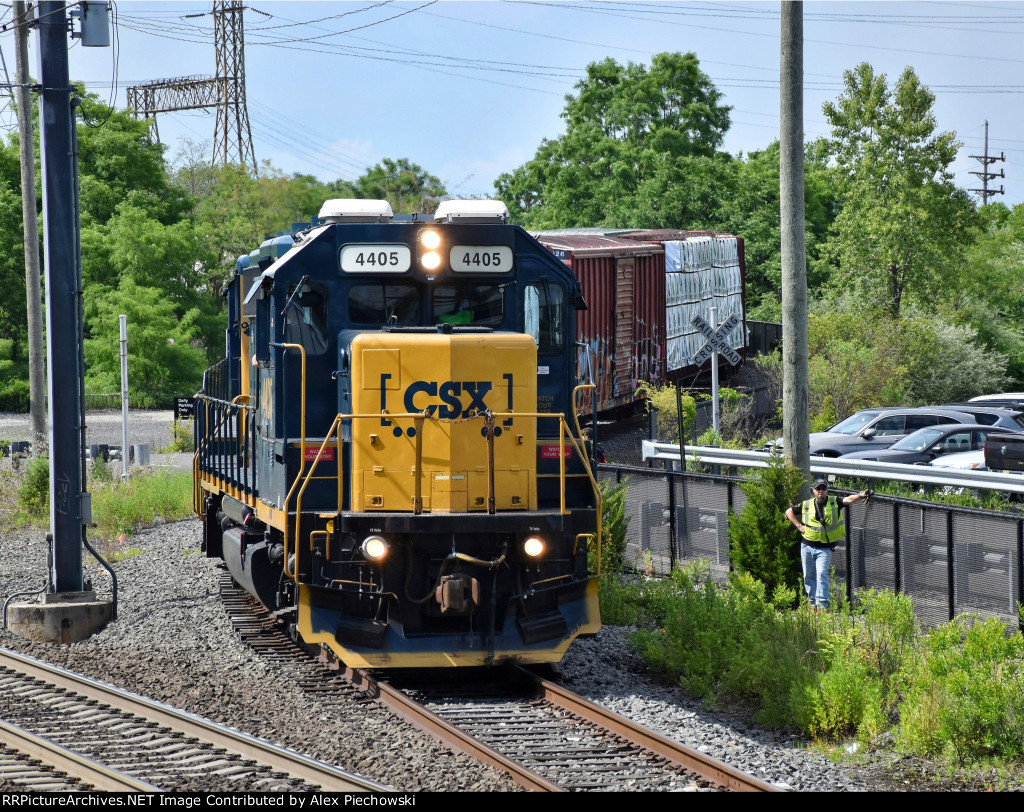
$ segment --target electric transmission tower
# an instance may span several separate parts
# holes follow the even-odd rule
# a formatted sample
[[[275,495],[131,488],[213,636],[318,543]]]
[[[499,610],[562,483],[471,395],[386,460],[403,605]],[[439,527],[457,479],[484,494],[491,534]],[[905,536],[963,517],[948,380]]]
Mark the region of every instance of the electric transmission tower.
[[[987,205],[988,198],[996,194],[1004,194],[1004,188],[1001,184],[999,189],[989,189],[988,182],[997,178],[1005,178],[1004,170],[1000,169],[998,174],[989,170],[989,166],[997,161],[1005,161],[1005,154],[1001,152],[1000,156],[988,156],[988,123],[986,119],[985,126],[984,155],[979,156],[975,155],[969,156],[981,162],[983,170],[970,172],[982,179],[983,188],[969,190],[981,195],[982,206]]]
[[[196,109],[215,108],[216,114],[212,160],[214,164],[242,164],[255,173],[257,169],[247,109],[245,88],[243,3],[236,0],[228,2],[218,0],[213,7],[216,73],[213,79],[196,76],[156,81],[127,88],[127,104],[137,118],[152,118],[154,133],[159,141],[155,117],[157,113]]]

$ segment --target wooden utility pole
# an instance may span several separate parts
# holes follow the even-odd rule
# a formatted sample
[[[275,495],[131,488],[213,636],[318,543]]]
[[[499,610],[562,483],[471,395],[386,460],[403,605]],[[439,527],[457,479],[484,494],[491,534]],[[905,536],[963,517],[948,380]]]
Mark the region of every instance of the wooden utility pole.
[[[802,2],[784,2],[781,6],[780,113],[780,169],[783,359],[783,452],[786,463],[803,470],[809,479],[810,468],[809,441],[807,305],[806,261],[804,215],[803,65]],[[809,484],[804,485],[802,498],[810,497]]]
[[[17,113],[19,133],[27,310],[32,456],[41,457],[47,454],[45,347],[43,336],[41,281],[35,166],[34,161],[32,104],[29,86],[28,47],[30,5],[21,0],[14,0],[13,8],[17,43],[16,54]]]

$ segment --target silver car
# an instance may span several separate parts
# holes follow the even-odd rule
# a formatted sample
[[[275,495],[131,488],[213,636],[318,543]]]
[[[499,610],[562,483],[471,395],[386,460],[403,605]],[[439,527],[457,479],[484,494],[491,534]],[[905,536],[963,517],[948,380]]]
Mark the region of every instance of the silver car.
[[[879,407],[861,410],[834,425],[824,432],[812,432],[809,437],[809,449],[812,456],[838,457],[842,455],[861,451],[887,448],[903,437],[921,428],[950,423],[974,424],[978,421],[974,414],[938,407],[921,407],[893,408]],[[1020,427],[1012,418],[1006,417],[1013,424],[1002,427],[1019,432]],[[781,450],[783,441],[780,437],[770,445]]]

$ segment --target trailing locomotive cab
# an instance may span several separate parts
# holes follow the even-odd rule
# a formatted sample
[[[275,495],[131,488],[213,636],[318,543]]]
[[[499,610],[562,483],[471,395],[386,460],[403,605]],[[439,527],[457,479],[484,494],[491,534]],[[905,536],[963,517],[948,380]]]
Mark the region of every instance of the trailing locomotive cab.
[[[506,225],[507,211],[499,201],[447,201],[433,217],[394,218],[386,201],[331,200],[310,226],[268,241],[240,262],[228,294],[227,357],[206,373],[196,409],[195,510],[203,521],[205,554],[223,559],[234,580],[267,606],[299,641],[324,648],[350,667],[425,667],[558,662],[574,638],[599,629],[596,571],[600,561],[600,496],[575,417],[578,393],[574,314],[585,306],[572,272],[518,226]]]

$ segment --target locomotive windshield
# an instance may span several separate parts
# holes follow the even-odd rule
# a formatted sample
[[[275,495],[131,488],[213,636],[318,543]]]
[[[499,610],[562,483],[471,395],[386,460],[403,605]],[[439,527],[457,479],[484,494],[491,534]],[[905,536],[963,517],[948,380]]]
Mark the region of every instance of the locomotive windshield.
[[[466,325],[500,326],[504,318],[504,306],[503,285],[466,280],[456,281],[439,285],[432,290],[432,302],[433,322]]]
[[[421,291],[418,285],[411,283],[375,283],[353,285],[349,293],[349,320],[356,324],[377,326],[386,324],[409,325],[416,325],[421,323],[420,311]]]

